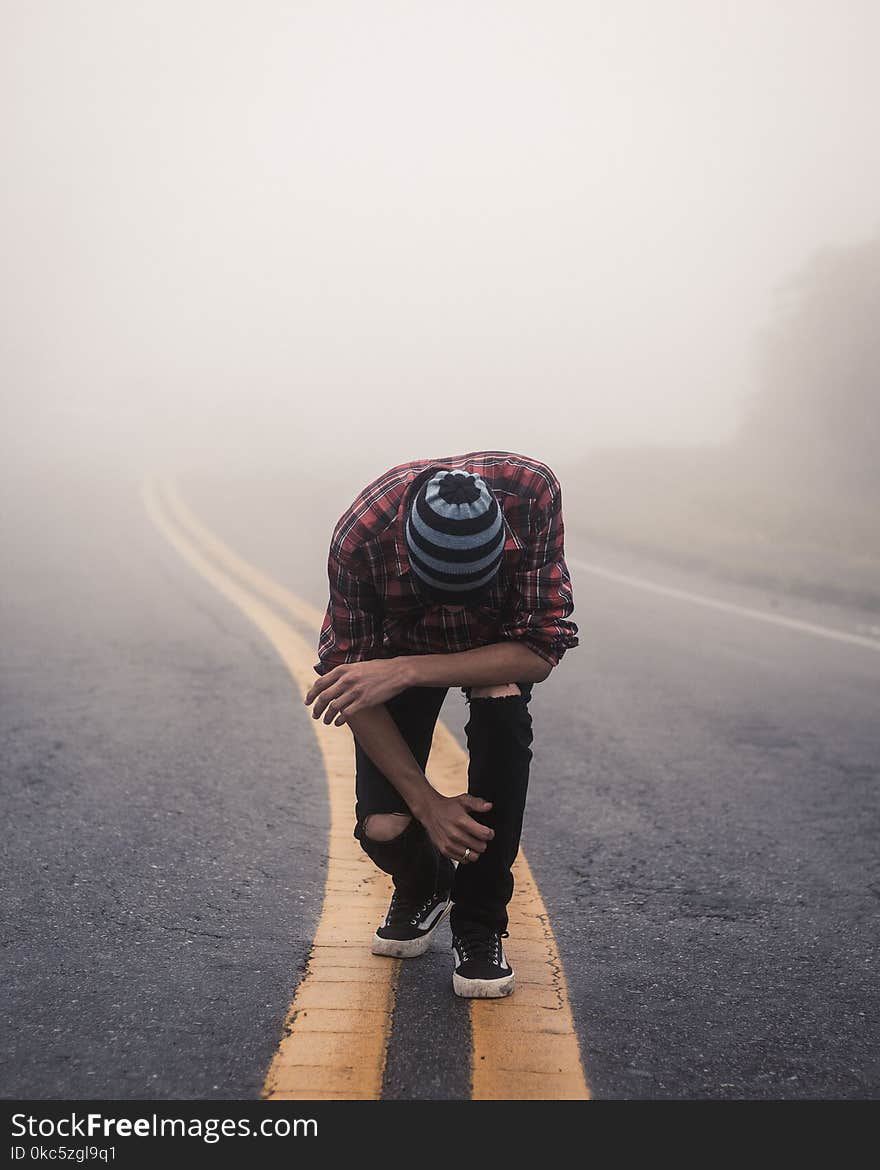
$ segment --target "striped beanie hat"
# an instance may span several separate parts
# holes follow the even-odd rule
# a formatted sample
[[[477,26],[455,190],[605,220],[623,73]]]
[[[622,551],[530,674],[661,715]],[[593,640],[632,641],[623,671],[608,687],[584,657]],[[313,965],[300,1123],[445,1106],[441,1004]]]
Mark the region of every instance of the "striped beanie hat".
[[[411,566],[423,592],[437,601],[454,604],[478,599],[497,573],[502,562],[505,534],[503,515],[497,501],[484,480],[474,473],[435,467],[425,474],[411,504],[405,525],[405,538]]]

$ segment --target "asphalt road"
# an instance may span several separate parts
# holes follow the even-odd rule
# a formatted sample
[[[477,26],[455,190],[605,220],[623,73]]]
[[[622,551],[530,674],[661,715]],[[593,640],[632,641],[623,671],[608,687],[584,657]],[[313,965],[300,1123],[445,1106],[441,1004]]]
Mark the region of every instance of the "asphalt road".
[[[150,522],[132,478],[6,478],[3,493],[3,696],[0,729],[6,831],[3,836],[3,1096],[48,1097],[257,1097],[321,911],[328,812],[323,766],[307,712],[273,648],[247,619],[193,572]],[[678,572],[580,542],[570,519],[568,545],[582,643],[533,694],[534,759],[523,843],[558,939],[587,1076],[595,1097],[864,1097],[878,1094],[878,780],[880,776],[880,649],[820,636],[645,587],[657,585],[877,640],[869,615],[827,609]],[[189,475],[177,480],[183,497],[237,552],[321,609],[329,529],[357,486]],[[382,1095],[389,1097],[466,1097],[469,1021],[465,1004],[452,998],[446,928],[431,954],[402,968]],[[442,714],[463,745],[464,700],[451,690]],[[592,572],[592,565],[632,578],[627,582]]]

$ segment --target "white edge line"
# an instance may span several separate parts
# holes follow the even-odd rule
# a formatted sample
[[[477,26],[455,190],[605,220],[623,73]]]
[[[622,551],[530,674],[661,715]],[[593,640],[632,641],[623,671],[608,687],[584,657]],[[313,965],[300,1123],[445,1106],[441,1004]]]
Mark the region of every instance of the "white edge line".
[[[804,621],[772,614],[761,610],[743,606],[684,590],[658,584],[649,580],[620,573],[577,558],[570,558],[568,563],[596,575],[651,592],[790,629],[820,637],[854,645],[880,652],[880,641],[859,635]]]

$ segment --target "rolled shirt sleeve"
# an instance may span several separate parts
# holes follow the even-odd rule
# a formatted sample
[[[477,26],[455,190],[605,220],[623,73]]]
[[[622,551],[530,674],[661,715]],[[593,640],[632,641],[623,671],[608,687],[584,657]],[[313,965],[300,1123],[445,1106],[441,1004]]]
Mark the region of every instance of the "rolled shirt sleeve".
[[[540,512],[536,528],[514,575],[513,611],[501,624],[501,638],[524,641],[531,650],[553,666],[558,664],[566,650],[578,646],[578,625],[568,619],[574,608],[571,581],[564,554],[564,525],[562,511],[562,493],[558,482],[554,482],[546,505]]]
[[[383,656],[383,606],[364,568],[332,545],[328,559],[329,600],[318,640],[318,662],[312,667],[318,675],[322,675],[339,665]]]

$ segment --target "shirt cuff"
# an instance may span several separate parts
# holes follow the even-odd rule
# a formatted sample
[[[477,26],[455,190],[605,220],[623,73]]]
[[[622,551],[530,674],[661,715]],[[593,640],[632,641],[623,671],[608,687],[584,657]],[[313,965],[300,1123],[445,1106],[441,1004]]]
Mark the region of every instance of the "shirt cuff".
[[[537,655],[554,667],[558,665],[565,651],[571,643],[550,642],[528,636],[514,636],[509,640],[521,642]]]

